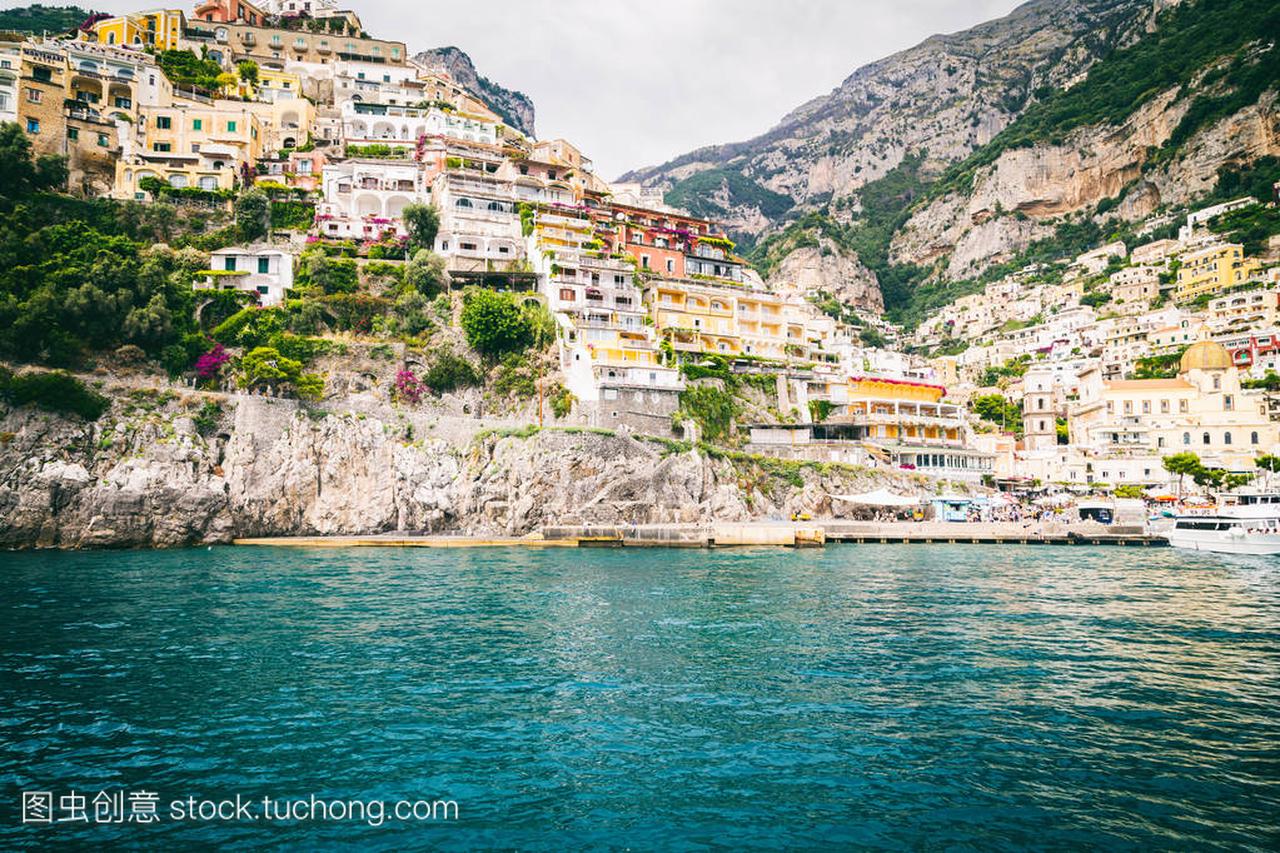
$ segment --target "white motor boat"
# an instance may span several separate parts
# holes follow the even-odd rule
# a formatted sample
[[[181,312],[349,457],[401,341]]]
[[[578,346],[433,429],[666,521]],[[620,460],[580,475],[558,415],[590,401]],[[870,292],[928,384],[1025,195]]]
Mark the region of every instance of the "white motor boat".
[[[1258,555],[1280,554],[1280,494],[1240,494],[1220,496],[1217,515],[1179,516],[1167,534],[1171,546],[1185,549],[1220,553]]]

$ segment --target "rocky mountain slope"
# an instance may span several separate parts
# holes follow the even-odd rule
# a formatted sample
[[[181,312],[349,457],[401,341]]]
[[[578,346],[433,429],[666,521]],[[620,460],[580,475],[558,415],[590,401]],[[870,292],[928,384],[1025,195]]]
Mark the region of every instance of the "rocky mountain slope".
[[[770,273],[791,250],[824,238],[871,271],[892,318],[911,324],[926,310],[973,289],[982,277],[1011,264],[1078,252],[1158,209],[1190,204],[1218,191],[1223,174],[1239,175],[1280,154],[1275,104],[1280,68],[1274,35],[1280,31],[1280,8],[1268,0],[1114,0],[1034,0],[1005,18],[953,36],[940,36],[857,72],[833,93],[802,106],[766,135],[749,142],[699,151],[631,177],[669,186],[668,200],[723,217],[757,243],[753,259]],[[874,308],[869,282],[863,280],[858,308]]]
[[[522,92],[507,89],[480,75],[468,54],[457,48],[450,46],[421,52],[413,57],[414,61],[448,73],[455,81],[480,97],[512,127],[530,136],[535,136],[535,109],[532,100]]]
[[[371,534],[396,531],[512,536],[534,533],[547,525],[677,523],[750,520],[799,514],[830,515],[830,496],[886,486],[920,489],[921,483],[904,473],[879,473],[839,467],[761,462],[681,445],[583,429],[478,431],[476,420],[449,414],[440,406],[408,411],[363,394],[329,402],[324,413],[285,399],[108,386],[113,408],[96,423],[0,404],[0,548],[172,547],[270,535]],[[218,403],[220,414],[210,421],[206,405]]]
[[[992,139],[1018,115],[1041,89],[1065,87],[1114,46],[1132,40],[1151,23],[1152,0],[1033,0],[1004,18],[956,34],[935,36],[915,47],[858,69],[832,92],[800,106],[764,135],[744,142],[701,149],[657,167],[636,170],[625,177],[651,184],[669,183],[675,196],[700,213],[721,217],[737,230],[757,233],[780,221],[778,200],[764,203],[752,195],[762,190],[783,196],[792,204],[810,207],[853,195],[862,186],[886,174],[911,153],[925,149],[938,168],[960,159]],[[712,177],[728,190],[725,196],[686,199],[687,181],[706,186]]]

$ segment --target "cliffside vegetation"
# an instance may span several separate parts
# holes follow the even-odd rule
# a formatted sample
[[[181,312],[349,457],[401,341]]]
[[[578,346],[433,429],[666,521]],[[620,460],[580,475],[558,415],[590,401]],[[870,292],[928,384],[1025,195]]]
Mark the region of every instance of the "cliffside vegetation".
[[[76,6],[46,6],[39,3],[29,6],[0,10],[0,32],[41,33],[63,33],[71,31],[91,17],[94,13]]]
[[[729,169],[711,169],[696,173],[675,184],[664,196],[668,204],[687,210],[698,216],[715,219],[723,218],[726,212],[736,206],[758,207],[765,216],[771,219],[782,218],[795,204],[789,196],[769,190],[737,171]]]
[[[1152,28],[1150,3],[1030,3],[1008,18],[920,46],[860,70],[835,91],[796,111],[767,133],[746,142],[704,148],[631,176],[658,181],[696,162],[713,166],[674,183],[667,200],[700,214],[735,222],[750,235],[737,234],[759,271],[767,277],[793,251],[827,244],[852,253],[877,276],[889,319],[914,327],[928,312],[1028,264],[1053,262],[1093,248],[1102,241],[1135,237],[1122,217],[1127,194],[1144,182],[1129,173],[1122,189],[1054,219],[1037,218],[1054,232],[1027,244],[1028,226],[991,236],[1005,262],[988,269],[986,258],[970,266],[984,271],[959,280],[949,269],[949,244],[909,247],[917,265],[891,264],[888,248],[895,237],[909,230],[912,216],[948,194],[956,194],[959,220],[976,175],[1011,149],[1064,143],[1074,131],[1119,126],[1159,95],[1173,93],[1178,117],[1166,142],[1138,154],[1145,174],[1159,182],[1164,169],[1176,169],[1196,133],[1254,104],[1280,81],[1280,6],[1270,0],[1187,0],[1160,11]],[[1203,203],[1249,194],[1270,199],[1274,169],[1265,161],[1255,165],[1223,146],[1219,185]],[[896,157],[895,149],[907,152],[901,163],[879,179],[857,186],[868,159]],[[1232,221],[1231,230],[1256,244],[1272,226],[1255,215],[1250,222]],[[959,81],[961,58],[985,57],[969,82],[938,88],[935,77]],[[949,111],[957,98],[972,106],[967,139]],[[780,174],[797,189],[795,198],[773,192],[760,182]],[[991,215],[1028,221],[1034,213],[997,209]],[[815,182],[835,183],[831,192],[804,195]],[[1005,127],[983,145],[983,125]],[[905,115],[927,117],[916,129],[902,124]],[[757,211],[775,224],[760,234]],[[1005,44],[1001,56],[988,55],[994,44]],[[878,116],[886,97],[896,108]]]
[[[1061,144],[1072,130],[1085,126],[1122,123],[1152,97],[1177,86],[1180,97],[1193,97],[1192,106],[1161,152],[1163,158],[1171,156],[1195,131],[1256,101],[1263,91],[1280,81],[1280,52],[1258,40],[1280,32],[1280,7],[1271,0],[1198,0],[1181,4],[1161,14],[1156,31],[1128,47],[1119,49],[1094,66],[1082,82],[1065,90],[1036,92],[1037,101],[993,140],[950,169],[929,191],[934,196],[968,187],[976,170],[995,161],[1006,150],[1043,143]]]

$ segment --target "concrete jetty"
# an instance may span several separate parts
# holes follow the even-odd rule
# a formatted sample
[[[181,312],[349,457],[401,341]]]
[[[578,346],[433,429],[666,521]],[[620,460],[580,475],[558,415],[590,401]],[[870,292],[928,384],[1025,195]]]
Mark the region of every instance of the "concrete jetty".
[[[361,536],[323,536],[235,539],[236,545],[312,548],[392,547],[440,548],[559,547],[722,548],[731,547],[821,547],[827,544],[949,544],[1162,547],[1169,543],[1163,536],[1149,534],[1140,527],[1105,526],[1094,524],[1044,527],[1014,523],[987,523],[899,522],[885,523],[834,521],[717,523],[702,525],[570,525],[545,527],[539,534],[518,538],[419,535],[407,532]]]

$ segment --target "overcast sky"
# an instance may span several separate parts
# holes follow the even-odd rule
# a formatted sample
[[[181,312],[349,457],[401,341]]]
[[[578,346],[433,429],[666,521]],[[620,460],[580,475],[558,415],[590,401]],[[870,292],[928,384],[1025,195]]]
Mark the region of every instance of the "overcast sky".
[[[765,131],[794,107],[835,87],[859,66],[916,44],[931,34],[957,31],[1008,13],[1019,4],[1014,0],[602,0],[474,0],[449,3],[418,0],[350,0],[373,36],[406,40],[411,51],[454,44],[472,56],[479,73],[504,86],[526,92],[534,101],[540,138],[566,137],[596,161],[598,173],[610,179],[631,168],[653,165],[702,145],[742,140]],[[81,4],[114,11],[154,7],[155,0],[100,0]],[[0,9],[27,4],[0,0]],[[45,0],[47,6],[71,0]]]

